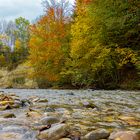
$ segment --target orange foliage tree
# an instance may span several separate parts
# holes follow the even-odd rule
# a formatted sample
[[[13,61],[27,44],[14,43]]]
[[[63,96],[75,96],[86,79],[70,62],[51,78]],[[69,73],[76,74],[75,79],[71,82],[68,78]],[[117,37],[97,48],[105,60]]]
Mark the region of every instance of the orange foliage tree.
[[[66,17],[64,11],[65,13],[65,9],[57,4],[55,2],[56,6],[52,5],[46,6],[46,14],[43,16],[41,18],[38,22],[30,27],[31,34],[30,43],[29,41],[30,50],[30,54],[29,59],[31,64],[34,68],[34,76],[37,78],[43,79],[45,81],[50,81],[48,82],[57,81],[59,78],[59,74],[64,63],[64,54],[63,50],[64,44],[64,39],[66,36],[66,29],[65,27],[67,18]]]

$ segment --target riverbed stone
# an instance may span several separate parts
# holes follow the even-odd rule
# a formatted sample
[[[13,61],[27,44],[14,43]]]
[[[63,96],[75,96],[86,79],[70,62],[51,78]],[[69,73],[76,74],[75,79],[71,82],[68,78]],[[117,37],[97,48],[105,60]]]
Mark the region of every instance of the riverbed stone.
[[[136,119],[137,118],[130,116],[126,116],[122,115],[118,117],[119,119],[129,124],[130,125],[134,125],[132,126],[136,125],[134,126],[140,126],[140,120]]]
[[[0,110],[4,110],[17,108],[21,107],[22,104],[19,97],[17,96],[13,96],[6,94],[0,94]]]
[[[2,111],[12,109],[12,106],[8,105],[4,105],[6,106],[0,106],[0,111]]]
[[[85,134],[84,140],[97,140],[104,139],[108,138],[110,134],[109,131],[108,131],[104,129],[99,129],[101,130],[97,130],[89,132],[86,136]]]
[[[127,92],[127,98],[123,91],[93,91],[96,93],[89,93],[85,90],[72,91],[75,95],[66,95],[72,90],[64,91],[57,91],[57,94],[52,94],[52,90],[46,92],[38,90],[33,90],[33,92],[29,90],[18,91],[14,89],[11,90],[17,92],[17,94],[12,96],[13,95],[6,94],[0,95],[0,102],[4,101],[4,105],[0,105],[0,134],[8,133],[12,133],[12,137],[10,136],[10,140],[15,139],[13,140],[39,140],[35,137],[41,135],[45,132],[50,132],[56,126],[63,124],[70,126],[70,130],[65,129],[67,134],[62,136],[57,139],[54,135],[59,134],[59,132],[54,130],[51,136],[55,139],[52,140],[85,140],[86,136],[93,136],[89,134],[94,134],[96,129],[96,134],[98,137],[99,130],[103,128],[110,131],[119,130],[123,129],[131,131],[135,134],[139,128],[139,109],[138,111],[139,103],[139,94],[134,92]],[[16,118],[3,118],[3,114],[9,114],[11,113],[16,114]],[[58,119],[49,121],[49,119],[42,124],[41,120],[47,117],[54,117]],[[42,99],[47,99],[49,102],[38,102]],[[89,105],[89,103],[93,103],[96,107]],[[51,138],[46,138],[45,136],[44,140],[51,140]],[[114,140],[124,140],[118,137]],[[109,138],[102,138],[99,140],[106,140]],[[131,108],[130,104],[135,107],[136,108]],[[24,126],[27,126],[27,130],[26,128],[24,132]],[[28,98],[33,95],[35,96],[32,98]],[[6,140],[7,136],[2,136],[6,139],[3,140]],[[77,127],[81,129],[76,129],[72,130]],[[12,100],[13,104],[9,104]],[[13,135],[17,134],[17,138]],[[82,104],[79,103],[85,103],[85,106]],[[23,138],[21,139],[20,139],[19,135]],[[125,140],[127,140],[126,137],[125,135]],[[18,105],[18,108],[15,106]],[[20,127],[20,129],[17,128]],[[140,140],[140,138],[137,139]]]
[[[14,101],[0,101],[0,105],[2,106],[9,105],[13,105],[14,103]]]
[[[45,130],[41,132],[40,133],[38,136],[39,139],[43,139],[54,140],[58,140],[62,138],[67,136],[68,134],[69,129],[68,125],[64,124],[59,124],[57,125],[56,125],[47,130]]]
[[[15,94],[17,93],[11,93],[13,92],[9,93],[9,97],[10,96],[14,97],[12,96],[16,97],[14,96],[18,97],[20,97]]]
[[[86,101],[87,102],[82,102],[82,106],[86,108],[96,108],[97,107],[94,103]]]
[[[55,112],[55,109],[50,107],[46,107],[48,108],[45,108],[45,112]]]
[[[21,102],[22,107],[30,106],[32,103],[27,99],[22,99]]]
[[[119,132],[115,132],[111,133],[110,138],[109,136],[109,140],[139,140],[138,136],[133,132],[131,131],[117,131]]]
[[[63,139],[58,139],[61,140],[72,140],[69,138],[61,138]]]
[[[40,120],[40,122],[44,125],[54,124],[59,122],[60,121],[59,118],[51,116],[47,116],[49,117],[45,117]]]
[[[42,114],[39,112],[34,111],[30,111],[26,113],[26,116],[34,119],[38,119],[41,118]]]
[[[12,125],[10,126],[4,127],[2,131],[6,133],[9,132],[11,132],[23,134],[28,131],[28,127],[22,126],[20,126],[16,125],[18,126],[14,125],[16,126]]]
[[[15,114],[13,113],[7,113],[2,115],[4,119],[5,118],[16,118]]]
[[[47,99],[43,98],[45,99],[40,99],[36,102],[43,103],[47,103],[48,101],[48,99]]]
[[[72,92],[68,92],[70,93],[66,93],[66,95],[74,96],[75,94]]]
[[[3,140],[22,140],[22,136],[24,136],[18,133],[11,132],[7,132],[5,133],[0,133],[0,139]]]

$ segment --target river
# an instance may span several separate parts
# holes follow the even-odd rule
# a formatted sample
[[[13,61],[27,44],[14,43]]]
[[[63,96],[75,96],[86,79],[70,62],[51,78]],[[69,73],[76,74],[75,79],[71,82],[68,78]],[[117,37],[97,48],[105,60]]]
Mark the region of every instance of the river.
[[[75,127],[81,130],[81,135],[84,135],[90,131],[99,128],[104,128],[110,131],[117,129],[122,129],[126,130],[139,131],[140,125],[140,91],[133,91],[111,90],[90,90],[92,89],[84,90],[63,90],[41,89],[0,89],[0,90],[8,94],[15,93],[21,100],[28,99],[32,99],[33,105],[28,106],[21,108],[9,110],[1,111],[0,112],[2,115],[9,112],[15,114],[16,118],[9,118],[6,120],[1,117],[0,122],[0,136],[4,137],[3,140],[12,140],[12,138],[9,139],[3,136],[5,132],[14,133],[12,126],[13,127],[22,126],[19,131],[15,132],[20,134],[20,138],[14,137],[14,140],[18,139],[25,140],[23,139],[30,140],[35,140],[38,133],[38,131],[32,129],[40,118],[47,114],[49,116],[51,115],[56,116],[68,118],[67,124],[72,127]],[[48,112],[44,110],[46,107],[53,108],[54,112],[50,114],[50,109]],[[38,98],[43,99],[47,99],[47,102],[39,103],[37,102]],[[42,116],[37,117],[39,115],[31,112],[36,112],[34,111],[42,113]],[[27,132],[26,136],[22,136]],[[4,128],[8,126],[8,129]],[[29,121],[31,123],[28,125]]]

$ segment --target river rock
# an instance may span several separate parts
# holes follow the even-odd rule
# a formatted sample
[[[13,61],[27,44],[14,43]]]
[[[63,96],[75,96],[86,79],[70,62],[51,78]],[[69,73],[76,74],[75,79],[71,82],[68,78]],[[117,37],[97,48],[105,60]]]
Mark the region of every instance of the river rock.
[[[129,124],[130,125],[132,125],[135,126],[133,125],[138,126],[140,125],[140,120],[136,119],[135,117],[129,116],[119,116],[118,118],[123,121]]]
[[[13,96],[20,97],[18,96],[14,93],[9,93],[9,96]]]
[[[80,140],[81,134],[81,128],[78,126],[73,126],[72,128],[71,126],[70,134],[70,138],[73,140]]]
[[[48,99],[40,99],[36,102],[43,103],[47,103],[48,101]]]
[[[45,112],[55,112],[55,109],[50,107],[46,107],[48,108],[45,108]]]
[[[2,118],[16,118],[15,114],[11,113],[9,113],[1,115],[4,117]]]
[[[51,126],[52,125],[43,125],[36,123],[32,125],[32,129],[35,130],[37,130],[41,132],[42,131],[49,129]]]
[[[7,110],[8,109],[19,108],[22,104],[19,97],[17,96],[11,96],[7,94],[0,94],[0,110]]]
[[[0,106],[0,111],[9,110],[7,109],[12,109],[12,106],[8,105],[4,105],[6,106]]]
[[[4,94],[0,94],[0,101],[9,101],[13,100],[11,96]]]
[[[21,105],[16,103],[13,105],[11,105],[11,109],[18,108],[22,107],[21,106]]]
[[[0,101],[0,105],[2,106],[9,105],[7,104],[12,105],[14,104],[14,101]]]
[[[39,139],[43,139],[54,140],[58,140],[62,138],[67,136],[69,129],[69,127],[65,124],[60,124],[56,125],[47,130],[45,130],[41,132],[40,133],[38,136]]]
[[[12,125],[10,126],[4,127],[2,131],[8,133],[6,132],[11,132],[23,134],[28,131],[28,128],[23,126],[16,126]]]
[[[66,93],[66,95],[74,96],[75,94],[72,92],[68,92],[70,93]]]
[[[61,138],[63,139],[58,139],[61,140],[72,140],[68,138]]]
[[[14,100],[18,100],[16,101],[20,100],[19,96],[14,95],[16,96],[12,95],[8,95]]]
[[[21,140],[22,139],[22,135],[18,133],[11,132],[8,132],[4,133],[0,133],[0,140]]]
[[[29,106],[32,104],[29,100],[25,99],[22,99],[21,102],[22,107]]]
[[[54,124],[59,122],[60,121],[57,117],[49,116],[47,117],[45,117],[40,120],[40,122],[44,125]]]
[[[36,119],[37,119],[41,118],[42,114],[38,112],[34,111],[30,111],[26,113],[26,116],[29,117]]]
[[[30,96],[28,100],[33,103],[34,102],[36,102],[40,100],[41,99],[37,96]]]
[[[82,105],[83,107],[88,108],[96,108],[97,106],[91,102],[83,102]]]
[[[119,132],[115,132],[111,133],[110,138],[109,136],[109,140],[139,140],[138,136],[133,132],[131,131],[117,131]]]
[[[84,140],[97,140],[104,139],[108,138],[110,134],[107,130],[103,129],[99,129],[101,130],[96,130],[89,133],[84,137]]]

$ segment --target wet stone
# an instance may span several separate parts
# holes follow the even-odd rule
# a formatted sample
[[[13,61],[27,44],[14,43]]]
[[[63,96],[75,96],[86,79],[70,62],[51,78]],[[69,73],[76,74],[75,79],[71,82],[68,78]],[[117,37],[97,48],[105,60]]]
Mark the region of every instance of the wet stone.
[[[110,138],[109,136],[109,140],[139,140],[138,136],[133,132],[131,131],[117,131],[119,132],[115,132],[111,133]]]
[[[40,120],[41,124],[46,125],[58,123],[60,121],[57,117],[49,116],[47,117],[45,117]]]
[[[22,140],[23,135],[18,133],[10,132],[6,132],[8,133],[0,133],[0,139],[3,140]]]
[[[28,131],[28,128],[23,126],[16,126],[12,125],[14,126],[8,126],[3,128],[2,131],[5,132],[11,132],[23,134]]]
[[[36,102],[43,103],[47,103],[48,101],[48,99],[40,99]]]
[[[108,138],[110,134],[107,130],[103,129],[99,130],[96,130],[89,133],[84,137],[84,140],[97,140],[104,139]]]
[[[69,95],[74,96],[74,93],[72,92],[68,92],[70,93],[66,93],[66,95]]]
[[[54,140],[58,140],[62,138],[67,136],[68,135],[69,127],[65,124],[60,124],[56,125],[47,130],[41,132],[38,136],[39,139],[43,139]]]
[[[45,107],[45,112],[55,112],[55,109],[53,108],[47,107],[46,109]]]
[[[2,117],[5,118],[16,118],[15,114],[11,113],[6,113],[8,114],[3,114]]]
[[[91,102],[83,102],[82,105],[83,107],[88,108],[96,108],[97,106]]]
[[[136,92],[130,91],[105,91],[69,90],[59,90],[55,91],[51,90],[20,90],[13,89],[18,93],[13,95],[2,93],[0,93],[0,140],[99,140],[107,140],[108,136],[111,140],[135,140],[140,139],[139,130],[140,126],[139,122],[140,118],[138,110],[139,112],[140,101],[140,94]],[[123,131],[123,133],[119,131],[115,132],[115,130],[126,130],[130,132]],[[109,132],[113,132],[113,134],[109,137]],[[6,115],[5,119],[3,115]],[[13,116],[16,115],[16,118]],[[52,94],[49,93],[56,93]]]
[[[61,140],[72,140],[69,138],[61,138],[63,139],[58,139]]]

